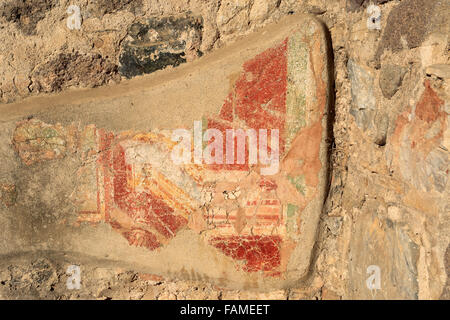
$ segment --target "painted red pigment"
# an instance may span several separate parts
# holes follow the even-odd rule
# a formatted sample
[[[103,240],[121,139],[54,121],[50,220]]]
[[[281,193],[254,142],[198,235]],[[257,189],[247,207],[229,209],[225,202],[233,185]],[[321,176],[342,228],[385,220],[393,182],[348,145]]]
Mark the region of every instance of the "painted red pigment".
[[[271,129],[278,129],[280,134],[280,153],[284,152],[284,143],[285,141],[284,132],[286,117],[287,75],[287,46],[288,40],[286,39],[277,47],[268,49],[247,62],[243,66],[243,70],[236,82],[232,91],[226,99],[217,119],[208,119],[208,128],[220,130],[225,138],[227,129],[255,129],[257,133],[259,129],[268,129],[268,141],[270,141],[270,135],[269,133]],[[248,159],[248,142],[246,148],[246,159],[245,164],[234,164],[212,165],[213,170],[249,170]],[[235,149],[235,161],[237,152],[237,140],[236,138],[234,143]],[[226,148],[226,139],[224,139],[224,151]]]
[[[236,260],[244,260],[245,264],[242,269],[247,272],[268,271],[266,272],[275,271],[280,265],[280,246],[282,241],[279,236],[234,236],[230,237],[217,237],[210,239],[210,244],[219,249],[226,255]]]
[[[112,164],[111,148],[114,138],[114,134],[107,132],[104,130],[100,130],[99,133],[100,139],[98,164],[104,168],[109,168]],[[103,185],[104,185],[105,199],[105,221],[108,222],[110,221],[110,207],[113,201],[112,188],[112,183],[111,178],[109,174],[109,169],[105,170]],[[100,210],[100,195],[98,191],[97,195],[98,207]],[[98,174],[98,168],[97,170],[97,176]]]
[[[138,192],[128,185],[129,178],[132,174],[132,166],[126,163],[125,151],[118,138],[111,133],[100,131],[100,156],[98,161],[102,167],[105,204],[105,213],[106,221],[129,241],[130,245],[139,245],[154,251],[163,244],[157,240],[173,238],[179,230],[187,225],[187,220],[175,214],[175,210],[149,191]],[[243,65],[243,70],[226,100],[217,118],[208,119],[208,127],[220,130],[226,138],[226,129],[265,129],[278,129],[280,134],[280,153],[284,152],[286,112],[287,78],[287,39],[279,45],[265,51]],[[272,276],[279,276],[281,236],[236,235],[234,236],[220,236],[209,239],[210,244],[235,260],[246,261],[243,270],[249,272],[263,271]],[[119,223],[110,219],[111,212],[118,209],[125,213],[134,223],[131,229],[123,230]],[[249,170],[248,162],[249,158],[247,142],[245,164],[235,164],[213,165],[214,170]],[[277,185],[269,180],[262,180],[260,186],[263,193],[277,190]],[[278,221],[279,215],[273,215],[269,212],[259,218],[270,223]],[[279,204],[269,199],[264,205],[270,206]],[[235,139],[235,158],[237,153],[237,139]],[[224,139],[224,151],[226,148],[226,139]]]
[[[173,238],[179,230],[187,224],[187,219],[174,215],[174,209],[165,204],[165,202],[157,197],[149,191],[141,192],[137,192],[129,187],[126,177],[132,175],[132,167],[126,163],[125,156],[125,151],[117,141],[114,141],[114,135],[102,132],[100,140],[101,154],[99,161],[103,164],[104,172],[105,208],[106,221],[110,223],[116,230],[122,229],[116,222],[110,221],[109,216],[114,207],[121,210],[125,213],[138,225],[146,226],[168,239]],[[138,244],[151,250],[157,249],[161,245],[153,233],[140,227],[134,227],[130,230],[121,232],[124,237],[128,240],[130,244]]]
[[[208,119],[208,127],[220,130],[225,138],[227,129],[255,129],[258,133],[258,129],[278,129],[280,134],[280,153],[284,153],[285,143],[284,133],[286,118],[287,72],[287,47],[288,39],[276,47],[267,50],[244,64],[243,71],[236,82],[233,90],[227,98],[222,108],[218,119]],[[281,238],[277,236],[233,236],[229,237],[217,237],[210,240],[211,244],[233,259],[247,261],[242,270],[250,272],[262,271],[273,272],[280,266],[280,248]],[[248,143],[246,143],[246,158],[245,164],[233,164],[213,165],[213,170],[249,170],[249,162]],[[266,191],[271,191],[277,188],[274,182],[262,179],[260,187]],[[235,150],[234,154],[236,161],[237,147],[237,138],[234,142]],[[270,220],[278,219],[278,215],[271,217],[263,217]],[[224,151],[226,146],[224,140]],[[242,128],[243,123],[246,127]]]
[[[441,114],[441,107],[444,103],[433,90],[431,87],[430,83],[428,80],[424,82],[425,90],[418,104],[417,104],[415,113],[418,118],[429,123],[433,122],[437,120]]]

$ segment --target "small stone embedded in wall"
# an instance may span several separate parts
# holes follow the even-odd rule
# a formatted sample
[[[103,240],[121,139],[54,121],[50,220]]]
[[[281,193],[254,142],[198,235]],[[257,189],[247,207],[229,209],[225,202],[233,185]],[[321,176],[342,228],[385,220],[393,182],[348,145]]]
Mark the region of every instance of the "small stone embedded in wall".
[[[0,5],[0,17],[4,17],[9,22],[16,23],[19,29],[26,35],[32,35],[36,34],[36,24],[45,17],[47,12],[49,12],[55,5],[57,1],[55,0],[10,0]]]
[[[250,20],[252,5],[250,1],[228,0],[222,0],[221,4],[217,13],[216,19],[216,23],[219,31],[221,35],[228,35],[233,33],[239,30],[245,30],[248,28]],[[256,8],[258,7],[258,3],[256,3]]]
[[[267,19],[269,16],[279,4],[279,0],[255,0],[249,14],[249,20],[253,22],[261,22]]]
[[[359,128],[366,130],[371,127],[376,108],[376,99],[373,92],[373,84],[374,80],[372,75],[369,72],[352,60],[349,60],[347,65],[349,77],[351,82],[352,105],[350,112],[354,117]]]
[[[380,79],[379,80],[380,87],[384,96],[389,99],[393,97],[398,90],[402,83],[404,77],[407,71],[407,69],[403,67],[396,65],[392,65],[383,65],[381,69]]]
[[[163,18],[155,17],[143,22],[136,22],[129,28],[127,37],[122,46],[122,52],[120,56],[120,66],[119,70],[120,74],[128,78],[144,74],[148,74],[158,70],[164,69],[168,66],[176,67],[185,62],[193,60],[201,55],[200,46],[202,41],[203,23],[203,18],[186,14],[185,15],[164,17]]]

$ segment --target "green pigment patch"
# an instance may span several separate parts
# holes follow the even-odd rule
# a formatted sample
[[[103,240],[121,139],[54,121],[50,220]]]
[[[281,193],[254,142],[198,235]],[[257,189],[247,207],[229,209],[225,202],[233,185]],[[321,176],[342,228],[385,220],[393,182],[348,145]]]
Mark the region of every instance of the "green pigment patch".
[[[297,226],[296,217],[299,209],[297,205],[292,204],[288,204],[287,206],[286,219],[286,230],[288,234],[292,237],[296,232],[298,228]]]
[[[288,176],[289,181],[293,184],[298,191],[304,195],[305,195],[305,179],[303,175],[299,175],[301,176],[291,177],[293,176]]]
[[[289,150],[292,142],[299,131],[302,128],[306,125],[305,115],[306,111],[306,106],[305,89],[307,88],[308,66],[309,57],[308,53],[308,49],[305,43],[301,40],[300,34],[289,38],[288,47],[289,45],[288,56],[288,79],[287,98],[286,102],[287,106],[286,141],[286,150]]]

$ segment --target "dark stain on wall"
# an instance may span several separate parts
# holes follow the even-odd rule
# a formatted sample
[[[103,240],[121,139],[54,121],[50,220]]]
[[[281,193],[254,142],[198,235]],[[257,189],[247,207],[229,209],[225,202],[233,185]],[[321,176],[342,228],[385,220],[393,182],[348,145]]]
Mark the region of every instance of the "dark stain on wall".
[[[381,41],[376,53],[375,59],[379,68],[379,62],[382,55],[385,50],[388,50],[392,52],[398,52],[405,48],[403,47],[406,45],[408,49],[419,47],[426,38],[428,34],[434,12],[435,7],[438,2],[435,0],[404,0],[392,10],[388,17]]]
[[[155,71],[163,69],[168,66],[176,67],[185,62],[188,54],[201,56],[200,46],[201,42],[203,27],[203,21],[201,17],[196,17],[189,14],[179,16],[173,16],[158,18],[151,18],[143,22],[134,23],[129,29],[127,38],[122,45],[122,51],[120,55],[120,66],[119,71],[121,75],[130,78],[139,75],[151,73]]]
[[[55,7],[57,0],[14,0],[1,4],[0,5],[0,17],[4,17],[7,21],[16,23],[19,29],[26,35],[32,35],[36,33],[36,26],[39,21],[43,19],[48,11]]]

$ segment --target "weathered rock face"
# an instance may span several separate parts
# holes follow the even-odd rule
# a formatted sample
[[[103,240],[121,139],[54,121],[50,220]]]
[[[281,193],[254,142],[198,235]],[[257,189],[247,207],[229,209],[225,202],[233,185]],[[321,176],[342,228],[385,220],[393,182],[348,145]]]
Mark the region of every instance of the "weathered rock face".
[[[349,122],[344,128],[334,131],[338,151],[335,155],[338,159],[333,176],[327,211],[329,216],[324,233],[327,239],[323,250],[324,256],[319,258],[318,267],[331,281],[324,286],[349,298],[381,299],[392,298],[412,299],[439,298],[446,284],[442,281],[446,276],[444,257],[448,242],[449,219],[448,210],[448,141],[448,85],[442,68],[432,66],[448,63],[448,37],[441,32],[448,29],[448,23],[442,21],[437,14],[449,6],[447,2],[402,1],[399,5],[389,2],[381,7],[381,30],[366,31],[362,37],[360,31],[365,26],[368,16],[353,12],[348,35],[342,43],[345,52],[336,49],[337,120]],[[379,270],[379,286],[372,287],[367,282],[373,275],[371,270]],[[342,263],[332,256],[335,250],[346,252],[341,259],[349,259],[349,263]],[[341,274],[346,278],[345,289],[336,286]],[[331,263],[339,270],[340,265],[348,271],[326,270]],[[348,105],[345,113],[339,106]]]
[[[28,89],[32,92],[57,92],[67,88],[75,86],[90,87],[96,87],[120,80],[117,66],[98,54],[88,55],[83,55],[76,52],[69,54],[60,54],[37,66],[31,76],[31,81]]]
[[[407,71],[406,68],[400,66],[394,65],[384,65],[381,70],[379,84],[384,97],[389,99],[393,97],[398,90]]]
[[[354,11],[359,10],[365,8],[370,4],[383,4],[391,0],[347,0],[347,9],[350,11]]]
[[[348,72],[352,87],[351,86],[352,98],[352,108],[350,112],[355,118],[356,123],[361,129],[366,130],[374,125],[372,123],[376,107],[376,100],[374,94],[374,77],[362,67],[358,65],[353,61],[349,59],[348,66]]]
[[[439,1],[431,0],[408,0],[403,2],[393,9],[388,18],[385,32],[377,50],[376,58],[378,58],[387,50],[393,52],[397,52],[405,48],[409,49],[419,47],[430,33],[431,20],[436,18],[435,10],[440,11],[443,9]]]
[[[258,0],[72,1],[81,8],[81,30],[68,30],[66,1],[7,1],[0,5],[0,26],[3,36],[0,46],[0,102],[18,102],[0,106],[0,255],[0,298],[37,298],[230,299],[449,299],[449,252],[450,232],[448,167],[449,151],[449,1],[281,0]],[[279,130],[280,163],[277,174],[263,175],[261,169],[270,170],[271,165],[250,164],[250,151],[240,158],[242,163],[183,163],[172,165],[172,150],[195,152],[194,138],[184,147],[171,139],[175,129],[186,129],[190,133],[199,128],[213,136],[201,143],[203,150],[219,137],[208,151],[209,159],[220,157],[219,146],[223,145],[222,159],[227,160],[227,129],[267,128],[267,152],[271,155],[271,130]],[[327,40],[334,50],[327,58],[312,29],[261,28],[295,13],[313,13],[329,32]],[[71,265],[81,266],[83,286],[80,290],[68,290],[66,270]],[[334,94],[325,94],[332,108],[320,110],[324,86],[334,87]],[[57,92],[56,97],[23,98]],[[370,3],[380,8],[368,12]],[[76,87],[101,88],[78,91]],[[22,255],[17,248],[33,251]],[[373,21],[381,22],[374,28],[369,27]],[[328,145],[332,156],[326,159]]]
[[[351,292],[349,292],[349,298],[356,299],[418,299],[417,264],[419,255],[418,246],[414,244],[402,228],[402,226],[388,219],[382,221],[374,215],[362,215],[355,225],[353,230],[355,238],[363,240],[350,243],[350,248],[349,257],[353,263],[350,265],[349,274]],[[367,280],[371,273],[366,271],[368,266],[377,266],[384,270],[381,275],[380,285],[383,290],[368,290],[367,285]]]

